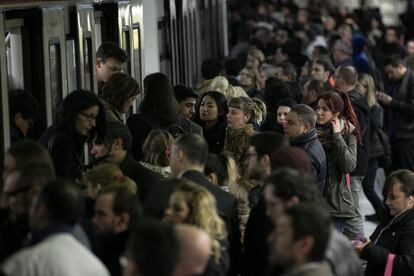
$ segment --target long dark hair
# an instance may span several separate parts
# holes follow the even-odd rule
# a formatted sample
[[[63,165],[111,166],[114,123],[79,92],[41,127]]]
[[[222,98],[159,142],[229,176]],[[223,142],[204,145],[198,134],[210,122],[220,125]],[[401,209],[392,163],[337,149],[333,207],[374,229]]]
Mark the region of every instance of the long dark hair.
[[[202,126],[204,125],[204,121],[201,120],[200,115],[200,110],[201,104],[204,98],[207,96],[211,97],[215,102],[217,106],[218,112],[218,123],[221,123],[226,124],[227,121],[226,116],[228,112],[228,104],[226,98],[224,94],[217,91],[210,91],[203,94],[198,104],[197,109],[194,120],[196,123]]]
[[[144,114],[148,115],[154,118],[159,119],[164,122],[172,122],[176,120],[179,115],[179,105],[174,95],[172,86],[167,76],[163,74],[158,72],[149,75],[144,78],[144,98],[139,108],[139,111]]]
[[[338,91],[334,92],[333,91],[322,94],[318,99],[318,103],[320,99],[324,99],[327,105],[331,112],[335,113],[339,113],[339,117],[344,119],[348,121],[354,125],[355,129],[353,133],[356,137],[358,143],[361,144],[361,137],[360,126],[348,95],[344,92]]]
[[[106,118],[104,108],[99,97],[95,94],[89,91],[83,90],[75,90],[65,97],[57,113],[55,126],[60,130],[66,131],[73,135],[77,135],[76,125],[77,117],[79,113],[85,110],[94,106],[98,106],[99,110],[98,115],[96,119],[96,124],[94,128],[90,130],[89,136],[89,140],[96,136],[98,140],[105,138],[106,130]]]
[[[107,102],[111,105],[118,111],[122,111],[123,106],[126,101],[130,98],[137,95],[141,92],[138,82],[129,75],[119,72],[112,75],[104,85],[102,88],[102,93],[100,96]]]

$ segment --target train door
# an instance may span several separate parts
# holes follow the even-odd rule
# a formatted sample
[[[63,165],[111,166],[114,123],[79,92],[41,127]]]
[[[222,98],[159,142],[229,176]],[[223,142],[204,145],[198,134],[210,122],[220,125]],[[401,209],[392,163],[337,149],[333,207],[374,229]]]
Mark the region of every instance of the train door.
[[[201,80],[199,72],[200,72],[201,60],[200,56],[201,52],[200,42],[201,40],[200,30],[199,17],[197,6],[197,0],[188,0],[189,12],[189,30],[192,43],[191,44],[191,66],[192,70],[191,72],[192,83],[189,84],[195,87]]]
[[[166,30],[167,36],[167,54],[170,61],[171,75],[171,81],[173,85],[180,83],[180,68],[179,53],[178,34],[178,30],[177,13],[176,4],[174,0],[165,0],[165,9],[166,19],[167,32]]]
[[[170,53],[167,51],[171,48],[169,44],[170,41],[168,33],[169,28],[168,25],[168,16],[166,12],[167,8],[164,7],[164,3],[162,0],[157,2],[158,6],[159,5],[158,9],[157,32],[157,36],[159,48],[159,54],[160,72],[164,73],[171,80],[173,79]]]
[[[46,113],[47,125],[51,125],[53,123],[57,108],[63,99],[68,94],[67,79],[66,49],[65,28],[65,12],[63,6],[51,6],[42,8],[43,25],[42,29],[43,37],[43,52],[44,72],[46,107]]]
[[[227,0],[217,0],[216,6],[216,10],[217,18],[218,18],[216,26],[217,26],[218,30],[217,29],[218,36],[217,36],[219,41],[218,50],[219,50],[218,57],[222,58],[227,57],[229,53],[228,38],[228,29],[227,8]]]
[[[3,150],[0,153],[0,158],[4,159],[3,153],[7,150],[10,145],[10,132],[9,117],[8,93],[5,92],[8,91],[7,76],[6,53],[5,42],[5,38],[4,17],[3,10],[0,10],[0,31],[3,35],[3,39],[0,39],[0,83],[2,94],[1,92],[0,103],[2,112],[1,113],[1,126],[0,145]]]
[[[132,31],[130,39],[131,39],[131,56],[130,61],[131,63],[132,75],[142,87],[143,83],[143,72],[144,64],[143,66],[144,54],[144,30],[143,13],[143,9],[144,9],[142,0],[131,0],[131,31]],[[136,113],[141,102],[143,97],[143,92],[138,97],[133,107],[133,112]]]
[[[92,4],[81,4],[76,4],[77,32],[76,42],[77,72],[78,87],[80,88],[98,93],[96,74],[95,66],[96,54],[95,32],[94,11]]]
[[[119,44],[119,39],[118,16],[118,7],[117,3],[113,2],[107,2],[109,1],[101,2],[100,1],[94,4],[95,12],[95,30],[96,40],[95,44],[97,50],[102,43],[102,42],[109,41]]]
[[[209,0],[199,0],[200,30],[201,40],[201,49],[202,57],[201,61],[204,61],[206,59],[214,56],[214,51],[213,53],[214,45],[213,40],[211,32],[211,26],[210,19],[211,21],[211,16],[209,13]]]

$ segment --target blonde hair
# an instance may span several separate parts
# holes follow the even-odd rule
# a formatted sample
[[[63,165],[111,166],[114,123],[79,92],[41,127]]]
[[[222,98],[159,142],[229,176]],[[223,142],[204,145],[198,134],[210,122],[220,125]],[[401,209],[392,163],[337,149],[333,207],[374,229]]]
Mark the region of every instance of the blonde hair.
[[[256,117],[255,110],[255,103],[251,98],[247,97],[236,97],[238,98],[233,98],[229,103],[229,107],[240,109],[243,113],[244,115],[248,117],[249,121]]]
[[[169,165],[169,160],[167,154],[166,156],[166,151],[171,148],[174,139],[170,133],[166,130],[162,129],[153,129],[148,135],[143,145],[144,162],[157,166],[164,167]]]
[[[262,88],[261,77],[259,71],[256,69],[249,67],[245,66],[247,67],[241,68],[243,69],[239,71],[241,72],[241,71],[246,69],[252,77],[253,81],[254,88],[257,90],[261,90]]]
[[[260,62],[258,63],[262,63],[265,59],[265,57],[262,51],[258,49],[254,48],[253,48],[249,50],[248,49],[247,55],[251,55],[252,56]]]
[[[218,213],[216,200],[213,196],[207,189],[185,179],[175,190],[174,192],[179,192],[183,193],[190,211],[189,214],[188,223],[196,226],[207,232],[213,241],[213,255],[216,262],[219,259],[221,254],[221,247],[219,241],[227,238],[226,226],[224,222],[220,217]]]
[[[262,122],[265,121],[267,115],[267,111],[265,103],[261,100],[253,97],[252,99],[254,103],[253,110],[254,108],[254,115],[253,120],[259,125],[261,125]]]
[[[133,194],[137,194],[137,186],[135,182],[128,177],[124,176],[122,172],[118,166],[112,163],[104,163],[93,168],[89,170],[84,174],[83,178],[84,182],[89,181],[93,187],[97,187],[98,184],[101,185],[101,190],[106,187],[113,186],[117,186],[124,187]]]
[[[360,86],[364,86],[366,89],[366,94],[365,96],[367,99],[368,104],[370,108],[376,105],[378,105],[378,101],[377,101],[375,92],[376,92],[375,84],[373,79],[371,75],[367,74],[362,74],[359,76],[358,85]]]

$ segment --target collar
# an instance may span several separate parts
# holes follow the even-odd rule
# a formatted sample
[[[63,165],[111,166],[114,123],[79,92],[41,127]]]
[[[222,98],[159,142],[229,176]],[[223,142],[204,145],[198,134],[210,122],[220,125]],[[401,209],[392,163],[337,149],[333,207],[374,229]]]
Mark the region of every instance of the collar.
[[[65,233],[72,234],[73,226],[71,226],[67,224],[52,224],[41,230],[33,232],[32,235],[30,242],[30,246],[36,245],[37,244],[48,238],[53,235],[61,233]]]
[[[308,142],[317,138],[317,133],[315,128],[312,128],[311,130],[306,133],[303,134],[298,136],[291,140],[290,144],[293,146],[300,145]]]

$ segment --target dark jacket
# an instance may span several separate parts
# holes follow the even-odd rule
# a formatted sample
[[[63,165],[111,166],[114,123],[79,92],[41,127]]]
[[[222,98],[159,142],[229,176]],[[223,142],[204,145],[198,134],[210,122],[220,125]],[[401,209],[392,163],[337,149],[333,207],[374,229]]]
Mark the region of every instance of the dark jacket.
[[[267,238],[273,228],[273,224],[267,216],[266,213],[266,205],[263,196],[261,196],[258,202],[251,210],[246,226],[244,238],[244,248],[243,257],[242,276],[258,276],[265,275],[269,270],[270,266],[268,262],[269,253],[268,252],[269,244],[268,246]],[[259,191],[263,191],[261,187]]]
[[[127,231],[122,233],[114,235],[102,237],[98,241],[98,247],[94,252],[97,256],[107,268],[112,276],[122,276],[122,268],[119,260],[123,253],[124,254],[129,235],[129,231]]]
[[[345,175],[353,171],[356,165],[357,153],[356,139],[354,135],[347,133],[342,135],[340,133],[333,134],[331,142],[323,145],[325,151],[327,164],[327,174],[323,196],[328,204],[330,213],[333,217],[346,218],[353,218],[356,214],[356,208],[352,198],[351,192],[347,186]]]
[[[389,252],[396,255],[393,263],[392,276],[403,276],[414,275],[414,209],[410,209],[394,218],[387,224],[380,224],[376,229],[370,238],[371,242],[367,245],[366,245],[361,254],[361,258],[368,262],[365,272],[365,276],[378,275],[383,275],[387,261]]]
[[[370,138],[370,144],[369,159],[372,159],[377,158],[384,154],[384,150],[382,144],[378,135],[378,131],[382,128],[383,124],[383,109],[378,105],[374,105],[374,106],[370,108],[370,121],[371,125]]]
[[[357,147],[357,164],[355,170],[350,174],[353,176],[364,176],[368,167],[369,156],[370,134],[370,109],[367,102],[366,98],[361,95],[355,88],[354,90],[348,93],[350,99],[355,113],[357,117],[359,123],[361,134],[361,143]]]
[[[56,175],[59,177],[68,179],[74,181],[80,181],[82,172],[81,166],[82,166],[84,144],[88,138],[79,134],[72,134],[63,130],[59,130],[53,125],[47,129],[39,139],[40,143],[44,145],[51,155],[54,164]]]
[[[224,147],[224,142],[226,133],[226,129],[227,127],[226,122],[222,122],[218,121],[212,128],[208,129],[207,130],[204,126],[203,129],[203,134],[208,144],[209,152],[211,153],[218,154],[222,152]]]
[[[322,145],[318,139],[316,130],[314,128],[307,133],[295,138],[290,141],[291,146],[299,147],[304,150],[307,154],[311,163],[311,174],[314,178],[321,192],[325,191],[324,190],[326,175],[326,158],[324,150]]]
[[[148,115],[142,114],[133,114],[127,119],[127,124],[132,135],[132,144],[131,153],[135,160],[142,161],[143,157],[142,147],[150,131],[154,129],[167,128],[173,124],[181,127],[185,132],[203,135],[202,128],[198,125],[194,123],[186,118],[180,116],[172,123],[161,122],[154,118],[148,119]],[[153,122],[154,121],[158,124],[155,126]]]
[[[387,125],[387,129],[394,128],[394,138],[414,138],[414,75],[411,71],[407,70],[403,77],[398,81],[397,86],[399,82],[399,88],[397,93],[393,97],[393,99],[389,106],[385,107],[385,112],[391,110],[393,114],[393,122],[390,122],[393,126]]]
[[[160,181],[161,176],[148,169],[143,166],[138,162],[128,153],[124,159],[119,166],[121,170],[124,175],[130,178],[136,183],[137,187],[137,191],[140,201],[143,202],[151,189],[154,185]]]
[[[226,223],[228,233],[229,245],[229,251],[231,263],[229,275],[236,275],[239,273],[241,262],[241,250],[239,220],[237,209],[237,201],[235,197],[229,193],[221,189],[217,186],[211,183],[201,172],[193,171],[187,171],[181,177],[191,180],[205,188],[215,197],[220,215]],[[147,215],[155,216],[159,218],[163,217],[164,210],[168,207],[169,198],[179,184],[179,180],[174,179],[162,181],[151,189],[144,202],[144,209]]]

